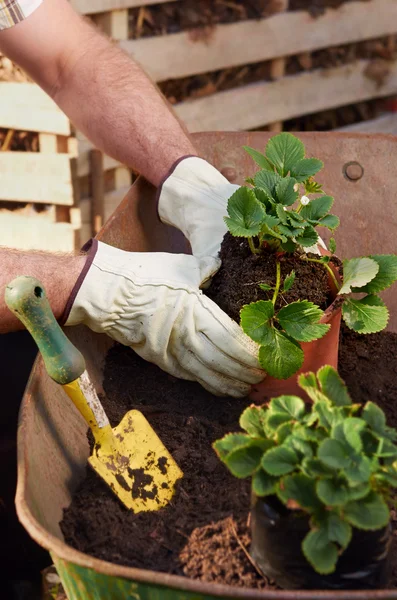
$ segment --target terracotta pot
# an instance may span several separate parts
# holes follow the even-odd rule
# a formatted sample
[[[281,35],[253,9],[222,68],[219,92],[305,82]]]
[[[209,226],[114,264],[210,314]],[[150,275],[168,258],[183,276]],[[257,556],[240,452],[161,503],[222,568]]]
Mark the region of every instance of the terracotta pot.
[[[338,361],[339,339],[341,316],[341,306],[343,301],[341,297],[337,297],[337,290],[333,281],[330,276],[329,281],[329,285],[334,297],[332,304],[326,309],[320,322],[331,325],[328,333],[323,337],[312,342],[305,343],[301,343],[302,350],[304,351],[304,363],[297,373],[287,379],[277,379],[268,375],[262,382],[252,387],[249,397],[253,402],[263,402],[273,397],[285,394],[297,395],[309,401],[308,397],[298,385],[297,380],[299,374],[310,371],[316,372],[321,366],[328,365],[337,368]],[[340,275],[338,270],[331,263],[330,265],[334,272],[337,279],[340,280]],[[324,254],[330,254],[329,252],[323,251]]]

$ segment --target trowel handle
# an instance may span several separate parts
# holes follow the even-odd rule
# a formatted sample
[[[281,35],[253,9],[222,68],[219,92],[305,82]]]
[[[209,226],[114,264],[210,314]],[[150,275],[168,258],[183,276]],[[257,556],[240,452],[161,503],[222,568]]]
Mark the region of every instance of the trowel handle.
[[[43,286],[40,281],[35,278],[27,276],[19,276],[8,284],[5,291],[5,301],[8,307],[19,320],[23,323],[34,339],[42,355],[47,372],[51,378],[61,385],[67,384],[77,379],[85,370],[85,361],[82,355],[66,336],[54,317]]]

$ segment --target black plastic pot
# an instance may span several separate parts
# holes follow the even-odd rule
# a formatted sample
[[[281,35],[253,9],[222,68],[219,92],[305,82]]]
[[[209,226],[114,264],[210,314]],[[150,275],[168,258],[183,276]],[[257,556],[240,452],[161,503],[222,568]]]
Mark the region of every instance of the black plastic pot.
[[[253,494],[251,516],[251,529],[252,541],[250,553],[261,571],[284,589],[326,589],[330,590],[365,589],[378,589],[386,587],[389,574],[389,551],[391,540],[391,526],[375,531],[365,531],[354,529],[351,542],[338,560],[335,572],[329,575],[321,575],[313,569],[303,554],[301,547],[302,541],[309,530],[309,517],[301,511],[288,509],[274,496],[259,498]]]

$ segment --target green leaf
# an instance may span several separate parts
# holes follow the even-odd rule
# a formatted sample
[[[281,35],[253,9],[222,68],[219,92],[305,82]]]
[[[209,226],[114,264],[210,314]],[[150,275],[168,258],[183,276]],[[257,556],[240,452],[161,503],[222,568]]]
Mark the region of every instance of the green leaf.
[[[389,521],[389,511],[387,505],[381,496],[371,491],[365,498],[348,503],[344,509],[344,514],[345,518],[350,524],[359,529],[368,530],[376,530],[385,527]]]
[[[247,447],[239,448],[230,453],[224,460],[225,464],[233,475],[238,478],[245,478],[251,476],[256,471],[260,464],[263,454],[263,450],[258,446],[249,446]]]
[[[291,239],[295,237],[301,233],[301,229],[296,229],[289,225],[281,225],[281,223],[278,227],[279,232],[288,238],[292,238]]]
[[[240,312],[240,323],[244,332],[255,341],[259,343],[265,343],[269,338],[269,329],[272,329],[269,324],[270,320],[274,315],[274,307],[271,301],[262,300],[243,306]]]
[[[281,176],[277,173],[263,170],[256,173],[254,177],[255,185],[258,188],[262,189],[266,194],[273,202],[277,202],[276,189],[277,184],[281,181]]]
[[[289,395],[281,395],[280,397],[274,398],[270,401],[269,408],[271,412],[283,413],[289,416],[291,419],[299,421],[305,414],[305,405],[303,400],[297,396]]]
[[[385,457],[397,458],[397,446],[394,444],[389,440],[385,438],[381,438],[380,441],[379,446],[375,454],[379,457]]]
[[[311,445],[309,443],[298,436],[293,434],[292,433],[289,437],[284,440],[284,446],[291,448],[302,455],[307,458],[313,458],[313,451]]]
[[[281,249],[288,253],[293,254],[295,250],[297,247],[296,243],[293,242],[292,239],[287,239],[287,241],[286,242],[281,244]]]
[[[303,364],[304,356],[303,351],[298,343],[273,327],[268,327],[268,336],[259,351],[259,361],[264,370],[271,376],[280,379],[286,379],[296,373]]]
[[[349,544],[351,540],[352,536],[352,529],[350,525],[344,521],[335,513],[331,513],[327,519],[327,523],[328,537],[330,541],[337,542],[339,546],[345,549]]]
[[[319,322],[324,313],[320,308],[311,302],[305,300],[293,302],[282,308],[277,314],[277,319],[283,328],[289,336],[298,341],[307,342],[323,337],[328,331],[330,326],[326,324],[320,324]]]
[[[330,210],[334,202],[334,198],[330,196],[325,195],[318,198],[314,199],[307,205],[303,207],[300,213],[305,219],[310,219],[316,221],[318,221],[326,216]]]
[[[349,298],[345,300],[342,306],[342,312],[345,323],[351,329],[359,333],[365,334],[374,333],[381,331],[386,327],[389,317],[389,313],[387,308],[383,301],[376,295],[370,295],[358,300]]]
[[[274,171],[274,167],[273,166],[262,153],[248,146],[243,146],[244,150],[252,157],[256,164],[263,169],[270,171]]]
[[[349,417],[344,420],[343,425],[343,432],[346,440],[353,449],[357,452],[361,452],[363,446],[361,436],[362,431],[366,426],[365,420],[354,417]]]
[[[339,217],[335,216],[336,215],[329,214],[319,220],[318,225],[321,226],[326,227],[332,231],[336,229],[339,225],[340,221]]]
[[[259,287],[264,291],[270,291],[274,289],[275,288],[267,284],[258,284]]]
[[[317,381],[316,376],[313,372],[308,372],[306,373],[302,373],[298,378],[298,383],[301,388],[302,386],[302,389],[306,389],[306,387],[313,387],[318,389],[318,385]]]
[[[316,492],[321,501],[327,506],[338,506],[343,505],[350,500],[349,489],[347,485],[336,479],[323,479],[316,482]]]
[[[253,191],[257,200],[263,204],[266,211],[271,212],[275,206],[274,202],[275,202],[273,198],[269,197],[269,196],[263,189],[256,187],[253,190]],[[255,185],[255,181],[253,181],[253,185]]]
[[[293,427],[295,422],[289,420],[287,421],[285,420],[290,418],[284,414],[278,413],[273,414],[269,416],[266,424],[269,425],[270,420],[270,426],[272,429],[272,424],[277,422],[278,417],[281,417],[282,421],[282,425],[276,425],[277,429],[276,430],[276,439],[278,444],[281,445],[285,440],[292,432]]]
[[[377,262],[367,257],[362,258],[355,258],[343,261],[343,284],[339,291],[339,294],[347,294],[351,292],[351,287],[360,288],[373,279],[379,270],[379,266]]]
[[[338,440],[330,439],[325,439],[320,445],[318,449],[318,458],[326,465],[332,468],[339,469],[347,467],[350,461],[349,448]]]
[[[261,462],[262,469],[263,469],[269,474],[275,476],[279,476],[287,474],[294,470],[299,461],[299,459],[296,453],[293,449],[283,446],[278,446],[267,451],[263,456]]]
[[[298,192],[293,190],[296,182],[295,178],[287,177],[281,180],[276,186],[276,195],[278,200],[282,205],[286,206],[290,206],[295,203],[298,198]]]
[[[369,294],[374,294],[389,288],[397,279],[397,255],[370,255],[370,259],[374,260],[379,265],[379,269],[375,277],[368,283],[356,291],[365,292]]]
[[[300,245],[304,247],[308,247],[312,246],[317,243],[318,239],[318,235],[314,229],[313,227],[309,226],[304,229],[302,234],[296,237],[296,242]]]
[[[331,477],[334,475],[334,471],[322,463],[319,459],[315,458],[305,458],[302,463],[302,468],[305,474],[311,478],[318,477]]]
[[[289,499],[293,500],[302,508],[308,510],[315,510],[322,506],[321,505],[315,490],[315,480],[303,474],[295,474],[291,475],[288,475],[282,479],[282,489],[280,488],[278,495],[286,505]]]
[[[362,456],[357,456],[352,458],[352,462],[351,466],[347,467],[344,473],[351,486],[352,485],[363,484],[368,482],[370,478],[371,474],[371,461],[368,457]]]
[[[397,488],[397,474],[395,473],[390,473],[386,471],[383,471],[379,473],[376,473],[373,475],[374,479],[382,485],[386,486],[387,488],[391,486],[395,488],[396,486]]]
[[[283,290],[282,290],[284,293],[290,290],[295,280],[296,275],[294,270],[292,270],[289,275],[286,276],[284,280],[283,286]]]
[[[308,180],[304,182],[305,190],[305,194],[312,193],[323,193],[322,185],[316,182],[311,178],[308,179]]]
[[[304,229],[305,225],[305,220],[300,214],[293,210],[288,210],[287,215],[292,225],[295,227]]]
[[[252,481],[252,489],[255,494],[260,497],[265,497],[263,496],[274,494],[276,490],[276,485],[278,481],[278,477],[273,477],[266,473],[260,468],[253,476]]]
[[[385,431],[386,425],[386,417],[382,409],[373,402],[370,401],[366,403],[362,412],[362,417],[366,422],[371,429],[377,433],[382,435]]]
[[[263,425],[266,414],[265,410],[258,406],[253,405],[246,408],[241,415],[239,420],[239,424],[241,428],[245,430],[249,435],[256,437],[265,437],[264,429]]]
[[[233,451],[239,448],[242,448],[250,445],[252,438],[248,435],[241,433],[231,433],[225,435],[222,439],[217,440],[213,443],[213,447],[221,460],[223,460]]]
[[[276,212],[279,219],[282,224],[287,225],[288,225],[288,222],[287,215],[282,205],[278,204],[276,206]]]
[[[306,558],[317,572],[324,575],[330,574],[334,572],[338,558],[338,550],[336,545],[329,540],[328,533],[321,530],[312,530],[307,534],[302,543],[302,549]]]
[[[280,222],[279,218],[271,215],[266,214],[263,219],[263,224],[267,226],[270,230],[271,229],[280,223]]]
[[[231,234],[237,237],[252,237],[256,235],[260,232],[264,215],[266,214],[263,205],[257,199],[253,191],[246,187],[241,187],[229,198],[227,210],[229,217],[225,217],[224,219]]]
[[[266,157],[275,167],[279,174],[284,177],[289,173],[298,162],[304,158],[305,152],[304,145],[298,138],[291,134],[283,132],[271,138],[266,147]]]
[[[334,254],[336,250],[336,242],[334,238],[332,237],[331,237],[328,244],[329,252],[330,250],[331,254]]]
[[[317,373],[317,377],[321,387],[322,392],[328,397],[335,406],[348,406],[352,404],[352,401],[346,386],[344,382],[334,368],[328,365],[323,366]]]
[[[315,158],[304,158],[297,163],[291,170],[291,176],[295,178],[299,182],[304,182],[308,177],[313,176],[324,167],[323,162]]]

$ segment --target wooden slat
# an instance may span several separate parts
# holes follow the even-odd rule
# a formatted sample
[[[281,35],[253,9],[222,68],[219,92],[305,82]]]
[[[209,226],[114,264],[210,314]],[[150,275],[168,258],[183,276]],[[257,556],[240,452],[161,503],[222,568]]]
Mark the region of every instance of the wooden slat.
[[[305,11],[283,13],[257,21],[244,21],[237,23],[217,26],[207,40],[197,40],[188,32],[120,42],[120,46],[135,58],[156,82],[195,74],[277,58],[391,34],[396,32],[397,12],[397,2],[393,0],[372,0],[367,2],[357,2],[345,3],[337,10],[327,9],[324,15],[314,19]]]
[[[66,252],[73,252],[76,248],[76,230],[72,224],[64,223],[50,223],[39,218],[31,218],[18,215],[11,212],[0,211],[0,246],[25,250],[61,251]]]
[[[68,154],[55,154],[19,152],[0,153],[0,200],[5,200],[31,202],[55,204],[73,205],[73,190],[70,160]]]
[[[337,130],[347,132],[345,131],[368,133],[383,133],[388,134],[397,135],[397,113],[392,113],[390,114],[383,115],[377,118],[362,122],[340,128]]]
[[[377,83],[365,76],[364,72],[370,62],[363,60],[345,66],[329,69],[320,69],[312,72],[287,77],[275,82],[254,84],[229,91],[221,92],[207,97],[176,105],[175,110],[191,132],[203,131],[238,130],[251,129],[277,121],[285,120],[294,117],[375,98],[391,95],[397,92],[397,62],[391,62],[389,74],[384,83],[378,87]]]
[[[30,83],[0,82],[0,127],[65,135],[70,135],[70,124],[69,120],[66,116],[49,96],[40,88],[36,84]]]
[[[92,14],[110,11],[117,9],[132,8],[154,4],[160,4],[166,2],[179,1],[181,0],[71,0],[72,6],[79,12],[83,14]]]
[[[84,177],[90,174],[90,152],[93,147],[92,143],[79,132],[77,132],[78,146],[77,171],[77,177]],[[124,165],[112,158],[104,154],[103,161],[104,161],[103,166],[105,171],[119,167]]]

